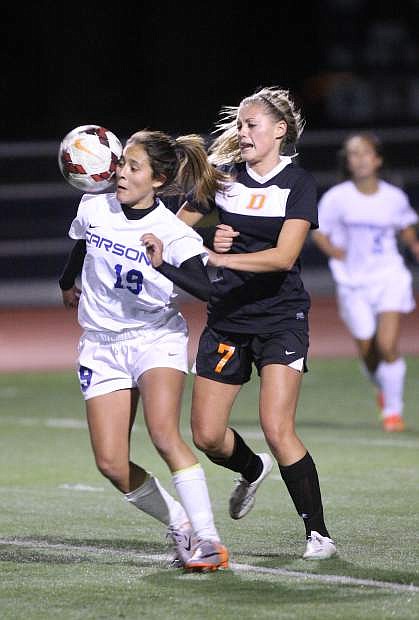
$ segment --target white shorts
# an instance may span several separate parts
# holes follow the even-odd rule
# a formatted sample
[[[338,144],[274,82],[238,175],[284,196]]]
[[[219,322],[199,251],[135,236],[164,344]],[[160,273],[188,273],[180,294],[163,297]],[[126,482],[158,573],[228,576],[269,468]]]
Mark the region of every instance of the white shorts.
[[[414,310],[416,306],[412,289],[412,275],[406,268],[391,274],[383,281],[367,285],[354,287],[340,284],[337,285],[337,297],[340,316],[354,338],[364,340],[371,339],[376,332],[378,315],[385,312],[393,312],[408,313]]]
[[[187,350],[188,336],[186,323],[182,316],[178,314],[171,318],[167,325],[152,330],[127,330],[119,334],[110,334],[106,332],[85,332],[80,339],[79,343],[78,374],[81,390],[85,400],[121,389],[127,389],[136,387],[138,378],[148,369],[160,367],[177,369],[185,373],[188,373],[188,354]]]

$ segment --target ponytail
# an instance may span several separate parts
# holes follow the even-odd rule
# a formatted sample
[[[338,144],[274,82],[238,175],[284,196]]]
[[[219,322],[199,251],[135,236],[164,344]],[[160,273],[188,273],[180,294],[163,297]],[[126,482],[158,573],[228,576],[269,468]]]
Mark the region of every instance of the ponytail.
[[[227,176],[212,166],[208,160],[203,138],[195,134],[181,136],[175,139],[160,131],[153,131],[144,130],[134,133],[128,140],[125,146],[134,145],[142,146],[146,151],[153,173],[154,178],[163,180],[162,185],[156,190],[156,194],[172,195],[185,195],[188,202],[192,204],[194,210],[206,213],[210,210],[210,202],[214,199],[216,191],[223,191],[223,183],[227,181]]]
[[[203,138],[195,134],[189,134],[191,135],[181,136],[176,139],[177,151],[180,158],[180,163],[176,179],[178,185],[183,188],[184,192],[188,194],[188,201],[193,203],[193,209],[206,213],[210,210],[210,203],[214,198],[216,192],[224,189],[223,185],[229,177],[215,168],[209,163],[205,147]]]

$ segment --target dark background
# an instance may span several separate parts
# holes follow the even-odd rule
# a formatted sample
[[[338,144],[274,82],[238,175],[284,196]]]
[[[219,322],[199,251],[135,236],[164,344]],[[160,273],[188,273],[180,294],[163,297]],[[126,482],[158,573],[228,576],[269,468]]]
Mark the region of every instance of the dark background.
[[[414,125],[419,119],[419,2],[415,0],[398,2],[358,0],[316,0],[309,2],[200,2],[191,7],[188,2],[126,2],[113,4],[111,10],[96,2],[75,3],[41,2],[26,7],[10,4],[3,8],[0,16],[2,33],[1,94],[3,113],[2,140],[59,139],[75,126],[91,123],[105,125],[123,138],[143,126],[177,133],[210,131],[222,105],[235,105],[259,86],[278,85],[290,89],[306,116],[308,129],[361,126],[393,126]]]
[[[104,125],[124,141],[130,134],[142,128],[159,129],[175,135],[194,132],[210,134],[222,105],[236,105],[259,87],[276,85],[290,90],[306,119],[306,128],[298,149],[300,164],[312,172],[318,184],[319,195],[337,181],[336,152],[351,129],[372,128],[383,140],[387,179],[406,189],[413,205],[419,212],[419,128],[419,0],[329,0],[265,2],[200,2],[190,6],[190,2],[124,2],[112,4],[40,1],[26,6],[10,1],[0,11],[0,90],[2,110],[0,140],[0,303],[10,301],[12,284],[20,291],[23,282],[38,282],[48,279],[55,285],[72,244],[66,235],[81,195],[61,177],[56,160],[60,139],[78,125],[91,124]],[[303,255],[305,268],[327,266],[326,258],[308,239]]]

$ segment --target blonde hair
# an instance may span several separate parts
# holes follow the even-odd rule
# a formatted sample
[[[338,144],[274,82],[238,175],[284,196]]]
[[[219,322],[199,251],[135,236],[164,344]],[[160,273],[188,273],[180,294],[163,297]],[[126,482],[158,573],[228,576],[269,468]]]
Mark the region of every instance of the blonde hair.
[[[204,211],[209,209],[209,201],[214,198],[216,192],[222,189],[226,176],[209,163],[203,138],[195,134],[180,136],[175,139],[165,133],[158,131],[141,130],[133,134],[126,142],[126,146],[142,146],[147,154],[153,174],[154,179],[164,179],[163,183],[156,192],[157,194],[174,195],[185,194],[189,192],[193,201],[199,203]]]
[[[284,120],[287,125],[287,131],[280,143],[279,154],[295,155],[296,145],[303,131],[305,122],[290,95],[289,91],[275,87],[264,87],[253,94],[241,100],[239,106],[224,106],[220,112],[220,120],[217,124],[214,133],[222,132],[214,141],[210,148],[210,162],[217,165],[239,162],[242,161],[237,134],[237,119],[240,108],[245,105],[256,104],[263,106],[266,113],[272,115],[275,121]]]

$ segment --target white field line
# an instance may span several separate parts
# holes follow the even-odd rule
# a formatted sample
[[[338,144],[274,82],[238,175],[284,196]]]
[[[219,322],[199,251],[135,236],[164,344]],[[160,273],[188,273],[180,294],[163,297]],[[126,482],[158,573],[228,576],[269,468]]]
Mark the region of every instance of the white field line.
[[[333,444],[365,445],[365,446],[381,448],[419,449],[419,440],[411,439],[404,437],[383,437],[382,439],[364,438],[355,438],[348,434],[349,436],[333,435]],[[82,418],[50,418],[42,419],[35,417],[28,417],[16,418],[9,416],[0,416],[0,423],[16,423],[23,426],[35,426],[66,429],[87,429],[87,422]],[[242,428],[240,432],[245,439],[264,440],[264,436],[262,431],[248,428]],[[311,438],[313,442],[324,443],[331,443],[330,433],[328,436]],[[186,436],[190,436],[190,431],[183,431]],[[134,426],[134,432],[137,426]]]
[[[264,575],[315,581],[321,583],[384,589],[399,592],[419,593],[419,587],[412,584],[408,585],[399,583],[357,578],[341,575],[316,574],[302,571],[294,571],[278,568],[271,568],[231,562],[230,566],[233,571],[245,573],[254,573]],[[15,538],[8,539],[0,538],[0,545],[53,550],[83,553],[108,554],[112,556],[138,559],[149,564],[167,562],[168,556],[164,554],[142,554],[132,550],[118,549],[103,547],[97,547],[89,545],[74,545],[26,540]]]

